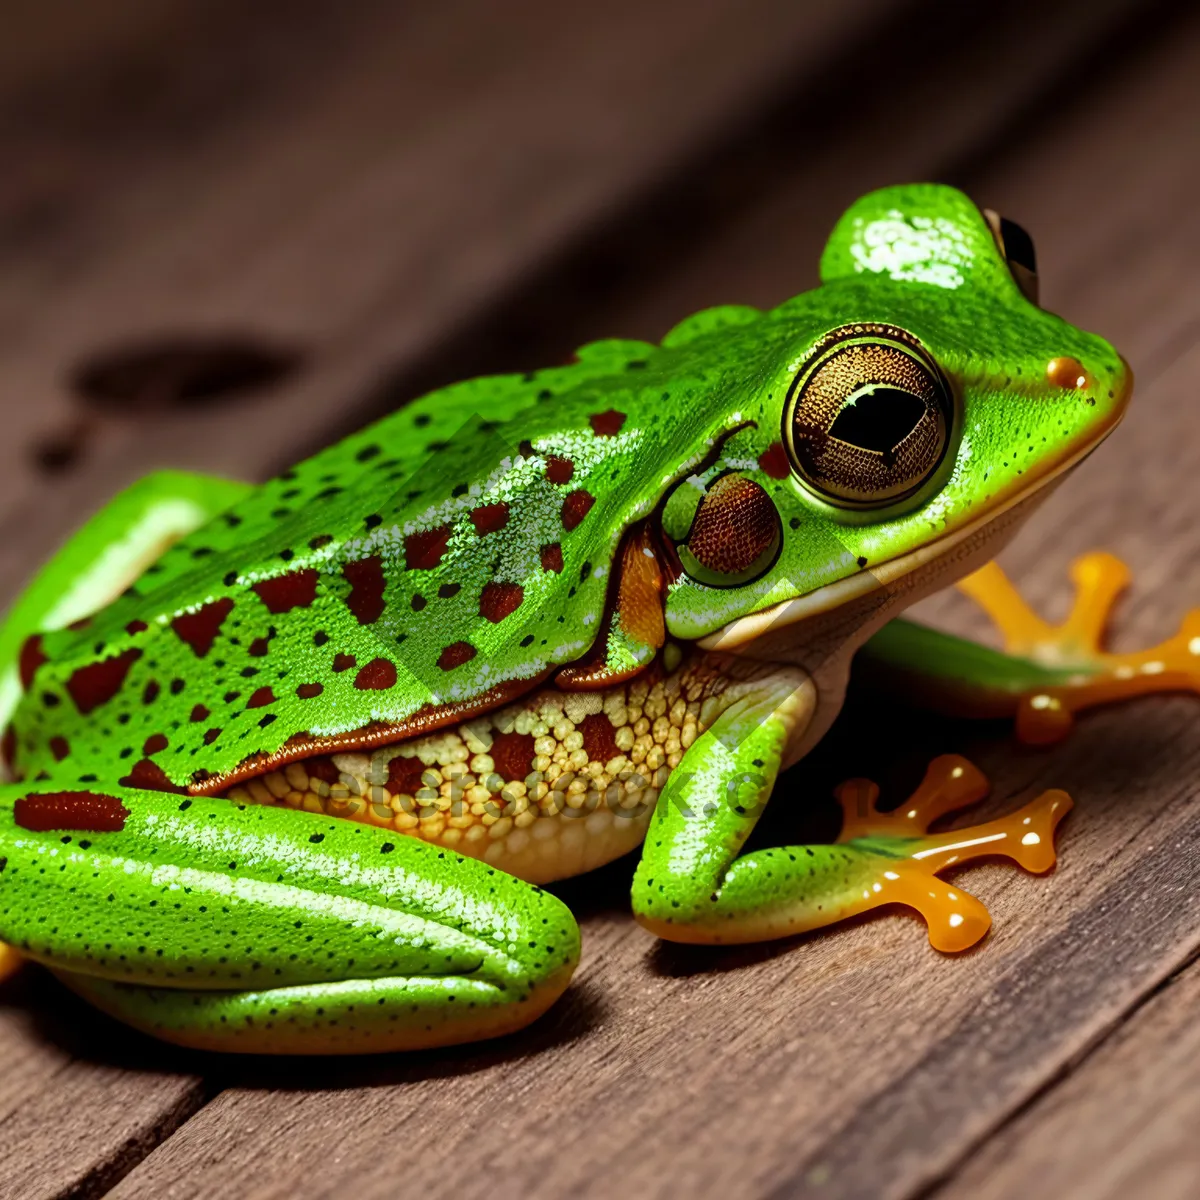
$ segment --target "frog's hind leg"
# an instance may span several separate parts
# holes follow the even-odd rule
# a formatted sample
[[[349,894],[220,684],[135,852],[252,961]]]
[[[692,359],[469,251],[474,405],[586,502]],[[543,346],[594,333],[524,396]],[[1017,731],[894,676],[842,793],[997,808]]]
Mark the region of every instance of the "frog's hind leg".
[[[311,813],[199,797],[185,798],[121,787],[67,792],[45,783],[0,787],[0,936],[109,1014],[161,1039],[196,1048],[248,1053],[367,1053],[437,1046],[491,1037],[525,1026],[549,1007],[567,987],[579,957],[579,931],[571,913],[558,898],[479,861],[391,831]]]
[[[1156,646],[1124,655],[1104,650],[1106,629],[1115,603],[1130,581],[1128,567],[1113,555],[1096,552],[1077,559],[1070,568],[1076,596],[1066,620],[1054,626],[1031,610],[998,564],[990,563],[958,583],[959,588],[983,608],[1004,637],[1004,653],[903,620],[888,623],[863,646],[858,662],[863,673],[943,711],[966,716],[1015,716],[1017,736],[1028,744],[1052,744],[1069,734],[1077,711],[1138,695],[1179,690],[1200,691],[1200,608],[1186,614],[1176,635]]]
[[[61,981],[94,1006],[121,1021],[164,1040],[192,1048],[241,1053],[325,1055],[375,1053],[426,1049],[484,1040],[520,1030],[538,1018],[558,999],[570,978],[570,968],[499,988],[495,980],[473,978],[468,974],[360,978],[250,991],[186,990],[133,985],[62,971],[55,972]]]

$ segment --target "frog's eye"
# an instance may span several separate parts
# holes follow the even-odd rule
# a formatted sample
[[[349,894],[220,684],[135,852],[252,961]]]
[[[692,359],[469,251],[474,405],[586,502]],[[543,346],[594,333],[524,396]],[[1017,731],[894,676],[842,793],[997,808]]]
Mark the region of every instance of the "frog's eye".
[[[801,483],[827,501],[844,507],[872,508],[890,505],[915,493],[941,464],[949,441],[953,410],[950,390],[938,367],[916,339],[904,330],[884,325],[855,325],[836,330],[823,339],[796,377],[785,406],[783,432],[792,469]]]
[[[1004,257],[1011,273],[1021,292],[1029,302],[1037,306],[1039,293],[1036,254],[1033,239],[1023,227],[990,209],[984,209],[983,213],[991,229],[999,250]]]

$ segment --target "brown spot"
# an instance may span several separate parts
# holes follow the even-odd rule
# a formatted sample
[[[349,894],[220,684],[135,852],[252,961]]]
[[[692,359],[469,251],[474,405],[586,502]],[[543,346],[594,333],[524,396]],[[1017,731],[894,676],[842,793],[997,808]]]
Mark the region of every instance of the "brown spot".
[[[589,419],[594,434],[598,437],[608,437],[615,436],[620,430],[627,419],[626,414],[610,409],[602,413],[592,415]]]
[[[564,529],[569,532],[575,529],[582,521],[595,503],[595,497],[585,490],[576,490],[566,496],[561,506],[561,518]]]
[[[482,536],[503,529],[509,520],[509,506],[505,501],[492,504],[480,506],[471,511],[470,516],[478,534]]]
[[[350,584],[352,589],[345,603],[360,625],[367,625],[376,622],[384,611],[384,591],[386,583],[382,568],[382,560],[378,554],[358,561],[345,563],[342,568],[344,577]]]
[[[197,704],[192,710],[190,716],[190,721],[198,723],[207,719],[210,714],[210,710],[202,704]]]
[[[301,699],[309,699],[317,697],[321,695],[323,691],[323,685],[319,683],[309,683],[298,686],[296,691],[297,696]]]
[[[397,680],[397,670],[395,664],[386,658],[376,657],[360,669],[356,676],[354,686],[360,690],[385,690],[394,686]]]
[[[388,768],[387,790],[393,795],[403,794],[414,795],[423,785],[421,777],[426,768],[420,759],[412,756],[400,755],[390,760]]]
[[[84,791],[48,793],[24,796],[16,800],[13,811],[15,823],[26,830],[41,832],[60,830],[95,832],[118,832],[123,830],[130,812],[117,797]]]
[[[70,751],[69,744],[66,738],[61,736],[55,736],[50,739],[49,743],[49,747],[56,761],[62,762],[68,755]]]
[[[769,552],[780,536],[780,523],[777,509],[767,492],[758,484],[743,476],[729,473],[715,481],[700,503],[686,544],[687,548],[704,567],[723,574],[736,575],[748,570]]]
[[[318,756],[307,760],[303,764],[308,775],[329,784],[334,784],[340,781],[340,771],[330,758],[326,756]]]
[[[492,623],[499,623],[517,609],[523,601],[524,594],[522,585],[511,583],[504,583],[492,581],[487,584],[482,591],[479,608],[480,614]]]
[[[339,673],[352,668],[357,665],[355,656],[347,654],[340,653],[335,656],[332,666],[332,670]]]
[[[405,554],[406,568],[412,570],[429,570],[439,565],[446,551],[452,530],[451,525],[444,525],[437,528],[408,535],[405,539]]]
[[[76,670],[67,681],[66,688],[80,713],[86,715],[113,697],[121,688],[132,664],[141,657],[142,652],[137,649],[129,649],[119,656],[87,665]]]
[[[578,726],[583,738],[583,747],[591,761],[606,763],[617,756],[620,752],[615,740],[615,730],[608,716],[602,712],[587,715]]]
[[[143,758],[132,768],[129,775],[119,780],[121,786],[141,788],[149,790],[182,793],[186,793],[186,788],[174,784],[166,775],[162,768],[147,758]]]
[[[788,458],[782,442],[776,441],[759,457],[758,462],[759,467],[768,477],[778,480],[786,479],[789,475],[790,469]]]
[[[206,604],[194,613],[181,614],[172,621],[171,626],[174,631],[193,651],[199,657],[204,657],[210,649],[224,621],[235,606],[233,600],[227,597]]]
[[[148,627],[147,623],[139,619],[134,619],[127,623],[125,627],[127,633],[134,635],[141,632],[146,631]]]
[[[269,639],[265,637],[258,637],[252,641],[247,651],[250,656],[255,657],[263,657],[269,652],[270,644]]]
[[[436,664],[443,670],[452,670],[464,664],[474,658],[477,652],[476,648],[468,642],[460,641],[446,646],[442,651]]]
[[[143,746],[143,752],[144,756],[149,757],[158,752],[167,748],[169,743],[167,737],[161,733],[157,733],[147,738]]]
[[[575,467],[573,461],[567,458],[559,456],[549,456],[546,462],[545,477],[551,484],[560,485],[569,482],[573,475]]]
[[[48,660],[42,648],[42,634],[34,634],[26,639],[22,646],[19,656],[19,670],[20,678],[23,688],[28,689],[38,668]]]
[[[206,731],[203,741],[205,745],[211,745],[220,735],[223,729],[219,728],[211,728]]]
[[[541,547],[540,558],[542,570],[548,572],[562,573],[563,568],[563,557],[560,543],[552,543]]]
[[[308,568],[258,582],[251,587],[272,614],[286,613],[297,607],[309,607],[315,599],[319,573],[315,568]]]
[[[259,688],[252,694],[247,703],[247,708],[253,708],[262,707],[275,702],[276,698],[270,685]]]
[[[498,735],[494,740],[490,752],[496,772],[504,779],[510,781],[524,780],[531,772],[535,749],[535,740],[532,735],[510,732]]]

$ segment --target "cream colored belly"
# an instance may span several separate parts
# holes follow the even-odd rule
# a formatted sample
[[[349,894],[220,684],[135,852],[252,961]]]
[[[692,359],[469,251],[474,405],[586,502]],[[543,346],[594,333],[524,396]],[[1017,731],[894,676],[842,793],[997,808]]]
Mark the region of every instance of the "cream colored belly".
[[[551,687],[452,728],[375,749],[307,759],[230,788],[226,795],[233,801],[287,806],[382,826],[485,861],[530,882],[541,883],[577,875],[620,857],[641,843],[659,793],[686,750],[743,689],[716,668],[714,658],[700,654],[666,677],[641,677],[599,692],[563,692]]]

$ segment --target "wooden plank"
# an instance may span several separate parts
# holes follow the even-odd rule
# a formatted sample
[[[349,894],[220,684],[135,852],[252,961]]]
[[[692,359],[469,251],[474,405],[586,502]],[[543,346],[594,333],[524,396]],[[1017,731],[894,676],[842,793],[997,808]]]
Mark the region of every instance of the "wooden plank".
[[[11,397],[0,447],[0,591],[10,594],[55,541],[123,481],[165,463],[259,475],[370,400],[367,384],[387,366],[413,359],[559,245],[641,191],[778,86],[785,68],[803,71],[885,3],[859,0],[821,14],[802,13],[783,0],[622,1],[566,19],[548,0],[522,0],[501,10],[467,0],[427,7],[309,0],[251,5],[173,1],[150,18],[134,0],[121,0],[95,59],[86,54],[93,22],[73,25],[57,3],[43,13],[64,28],[46,32],[32,9],[19,13],[33,64],[0,83],[0,350],[0,395]],[[51,986],[31,994],[49,1013],[41,1023],[27,1020],[28,992],[9,988],[0,1015],[0,1197],[93,1193],[106,1186],[205,1098],[194,1060],[117,1031]],[[30,446],[78,420],[69,382],[73,365],[94,352],[161,333],[230,331],[303,349],[313,367],[290,388],[212,411],[160,412],[90,421],[82,460],[72,469],[49,477],[37,469]]]
[[[989,1200],[1020,1195],[1093,1200],[1141,1195],[1161,1200],[1190,1200],[1200,1187],[1200,1159],[1195,1134],[1200,1115],[1200,1029],[1195,1018],[1200,1004],[1200,970],[1191,966],[1153,995],[1136,1014],[1067,1077],[992,1139],[937,1196],[942,1200],[960,1197]]]
[[[391,1195],[398,1186],[427,1195],[756,1193],[774,1190],[838,1196],[913,1195],[954,1169],[971,1148],[1200,946],[1200,925],[1177,901],[1179,886],[1194,885],[1197,830],[1186,803],[1200,748],[1192,702],[1164,700],[1090,718],[1070,745],[1052,755],[1014,755],[1006,743],[901,712],[858,709],[813,761],[781,783],[776,795],[820,796],[834,777],[882,767],[885,756],[903,750],[898,780],[931,751],[970,748],[998,782],[995,809],[1040,786],[1066,786],[1083,800],[1067,831],[1063,869],[1041,881],[985,866],[964,877],[996,915],[995,933],[980,951],[950,962],[932,955],[913,920],[892,915],[786,945],[716,952],[657,946],[627,919],[628,863],[563,887],[585,927],[585,962],[566,1002],[528,1033],[489,1046],[401,1060],[234,1066],[229,1087],[132,1171],[115,1194],[130,1197],[235,1191],[259,1197],[326,1194]],[[1188,350],[1199,297],[1185,265],[1195,261],[1195,162],[1159,155],[1155,146],[1188,136],[1196,89],[1192,66],[1200,25],[1157,11],[1149,45],[1125,28],[1120,37],[1046,63],[1057,74],[1080,62],[1106,63],[1105,91],[1030,114],[1011,101],[990,151],[957,171],[973,191],[1023,220],[1039,235],[1049,304],[1111,335],[1141,370],[1139,409],[1154,419],[1134,420],[1054,499],[1009,559],[1041,597],[1062,587],[1066,552],[1114,533],[1155,588],[1130,613],[1130,636],[1165,633],[1194,585],[1195,531],[1178,506],[1200,464],[1179,433],[1190,412],[1197,352]],[[792,214],[776,210],[775,222],[752,210],[733,223],[727,244],[758,256],[745,275],[779,279],[778,252]],[[935,158],[892,163],[895,173],[940,174],[936,154],[958,155],[978,141],[979,127],[932,141]],[[830,817],[775,805],[768,840],[799,840]],[[1021,26],[1008,62],[987,69],[1014,81],[1037,26]],[[804,163],[804,176],[829,204],[839,181]],[[896,90],[874,96],[876,120],[905,110]],[[1160,198],[1153,223],[1141,218],[1146,194]],[[974,57],[963,65],[964,97],[978,73]],[[1164,529],[1151,557],[1144,528]],[[981,127],[991,110],[977,99]],[[743,220],[762,232],[747,240]]]

